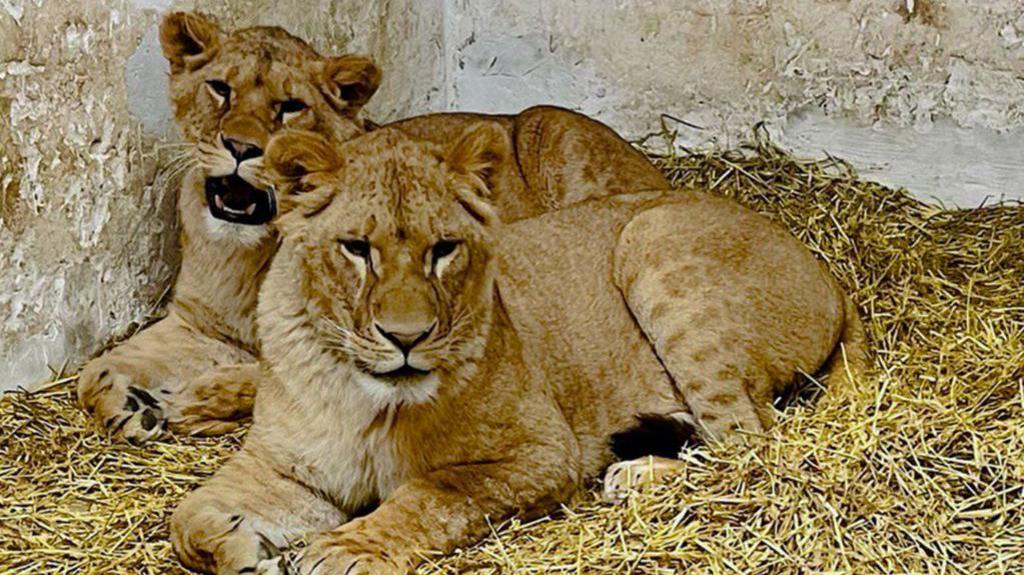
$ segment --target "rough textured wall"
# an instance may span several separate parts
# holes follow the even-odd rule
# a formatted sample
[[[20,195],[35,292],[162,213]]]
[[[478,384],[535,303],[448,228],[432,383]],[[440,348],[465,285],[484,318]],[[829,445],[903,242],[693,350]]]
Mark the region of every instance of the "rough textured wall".
[[[976,206],[986,195],[1024,197],[1024,131],[1020,130],[1024,93],[1024,4],[1016,0],[744,0],[447,0],[450,104],[457,108],[510,112],[535,103],[553,101],[593,114],[633,137],[658,129],[661,112],[670,114],[700,128],[668,121],[687,143],[737,143],[757,121],[766,121],[778,139],[804,153],[820,156],[824,150],[852,160],[888,183],[907,186],[916,194]]]
[[[48,367],[59,370],[66,361],[74,364],[115,332],[142,317],[163,290],[172,271],[175,251],[170,192],[157,171],[159,150],[154,140],[143,135],[127,111],[124,66],[152,17],[123,2],[81,2],[3,0],[0,4],[0,235],[0,388],[32,384],[48,376]]]

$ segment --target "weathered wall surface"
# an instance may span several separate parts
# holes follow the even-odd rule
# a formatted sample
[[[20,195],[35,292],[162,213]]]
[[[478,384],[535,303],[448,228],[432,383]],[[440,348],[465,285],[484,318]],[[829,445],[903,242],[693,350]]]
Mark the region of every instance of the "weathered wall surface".
[[[66,361],[74,365],[120,329],[141,318],[167,286],[174,269],[175,239],[167,162],[177,149],[157,142],[173,131],[155,25],[165,10],[197,8],[217,17],[226,28],[259,23],[282,25],[326,53],[361,52],[373,55],[385,71],[385,80],[367,113],[379,121],[449,109],[511,113],[537,103],[557,103],[594,115],[632,138],[660,129],[663,113],[682,143],[732,145],[746,137],[755,123],[764,121],[777,140],[801,153],[816,156],[825,151],[853,161],[867,175],[926,197],[971,207],[989,198],[1024,198],[1024,5],[1016,0],[519,0],[79,0],[0,0],[0,389],[39,381]]]
[[[48,367],[59,370],[66,361],[75,362],[119,329],[142,317],[151,303],[158,299],[172,272],[175,253],[171,196],[158,172],[156,141],[143,135],[127,111],[123,63],[132,53],[147,23],[153,19],[125,2],[0,1],[0,252],[0,387],[30,384],[48,376]]]
[[[1020,102],[1024,101],[1024,7],[1018,0],[849,0],[672,1],[658,0],[496,0],[482,1],[448,0],[451,106],[502,112],[552,100],[584,111],[635,137],[659,128],[660,113],[670,114],[700,128],[669,122],[687,143],[733,144],[749,134],[754,123],[765,120],[781,142],[816,157],[825,151],[850,159],[882,181],[909,187],[913,193],[971,206],[988,196],[1024,197],[1024,135]]]

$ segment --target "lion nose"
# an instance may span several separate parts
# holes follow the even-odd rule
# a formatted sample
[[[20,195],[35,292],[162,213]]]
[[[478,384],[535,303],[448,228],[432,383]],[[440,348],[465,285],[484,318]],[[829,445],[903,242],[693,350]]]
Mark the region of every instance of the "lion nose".
[[[375,322],[375,327],[380,334],[387,340],[397,347],[404,355],[408,355],[411,350],[426,339],[432,332],[436,325],[436,321],[432,321],[427,325],[414,326],[412,325],[385,325]]]
[[[244,161],[262,156],[263,150],[258,145],[231,138],[227,138],[222,135],[221,139],[225,148],[235,158],[236,162],[240,163]]]

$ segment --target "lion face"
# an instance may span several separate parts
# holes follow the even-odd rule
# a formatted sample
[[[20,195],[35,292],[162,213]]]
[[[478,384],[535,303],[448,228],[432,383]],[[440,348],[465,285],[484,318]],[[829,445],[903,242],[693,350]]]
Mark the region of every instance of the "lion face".
[[[198,15],[178,12],[166,16],[161,25],[161,46],[170,66],[170,91],[177,122],[186,140],[194,145],[199,167],[203,171],[205,201],[212,217],[235,224],[264,225],[274,217],[276,210],[275,196],[260,176],[263,152],[270,135],[285,127],[316,131],[341,142],[366,131],[357,113],[378,87],[381,73],[370,59],[358,56],[322,57],[304,42],[277,27],[256,27],[225,33],[212,22]]]
[[[287,132],[271,139],[266,162],[284,197],[278,228],[299,263],[303,300],[325,345],[356,368],[361,386],[385,403],[420,402],[432,399],[440,382],[455,378],[437,377],[444,373],[457,375],[483,352],[494,288],[489,228],[496,218],[485,197],[489,175],[510,147],[504,130],[488,122],[469,130],[448,152],[413,140],[396,130],[384,129],[334,147],[321,136],[306,132]]]

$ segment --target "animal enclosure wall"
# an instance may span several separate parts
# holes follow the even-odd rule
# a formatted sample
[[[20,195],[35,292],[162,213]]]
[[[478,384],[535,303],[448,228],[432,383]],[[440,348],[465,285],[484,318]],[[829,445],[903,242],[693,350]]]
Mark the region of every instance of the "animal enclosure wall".
[[[973,207],[989,197],[1022,197],[1024,150],[1020,103],[1024,97],[1024,5],[1014,0],[853,0],[849,1],[593,0],[243,0],[183,2],[160,0],[0,0],[0,389],[38,384],[66,364],[71,368],[119,332],[144,319],[167,289],[176,265],[176,231],[173,214],[176,147],[156,29],[161,14],[172,9],[199,9],[213,15],[227,28],[260,23],[282,25],[324,52],[352,51],[373,54],[385,72],[385,81],[366,113],[379,122],[442,109],[511,112],[535,103],[556,103],[594,115],[632,138],[660,129],[663,115],[684,144],[735,144],[762,120],[778,142],[808,156],[830,153],[852,160],[868,177],[906,187],[919,196]]]

